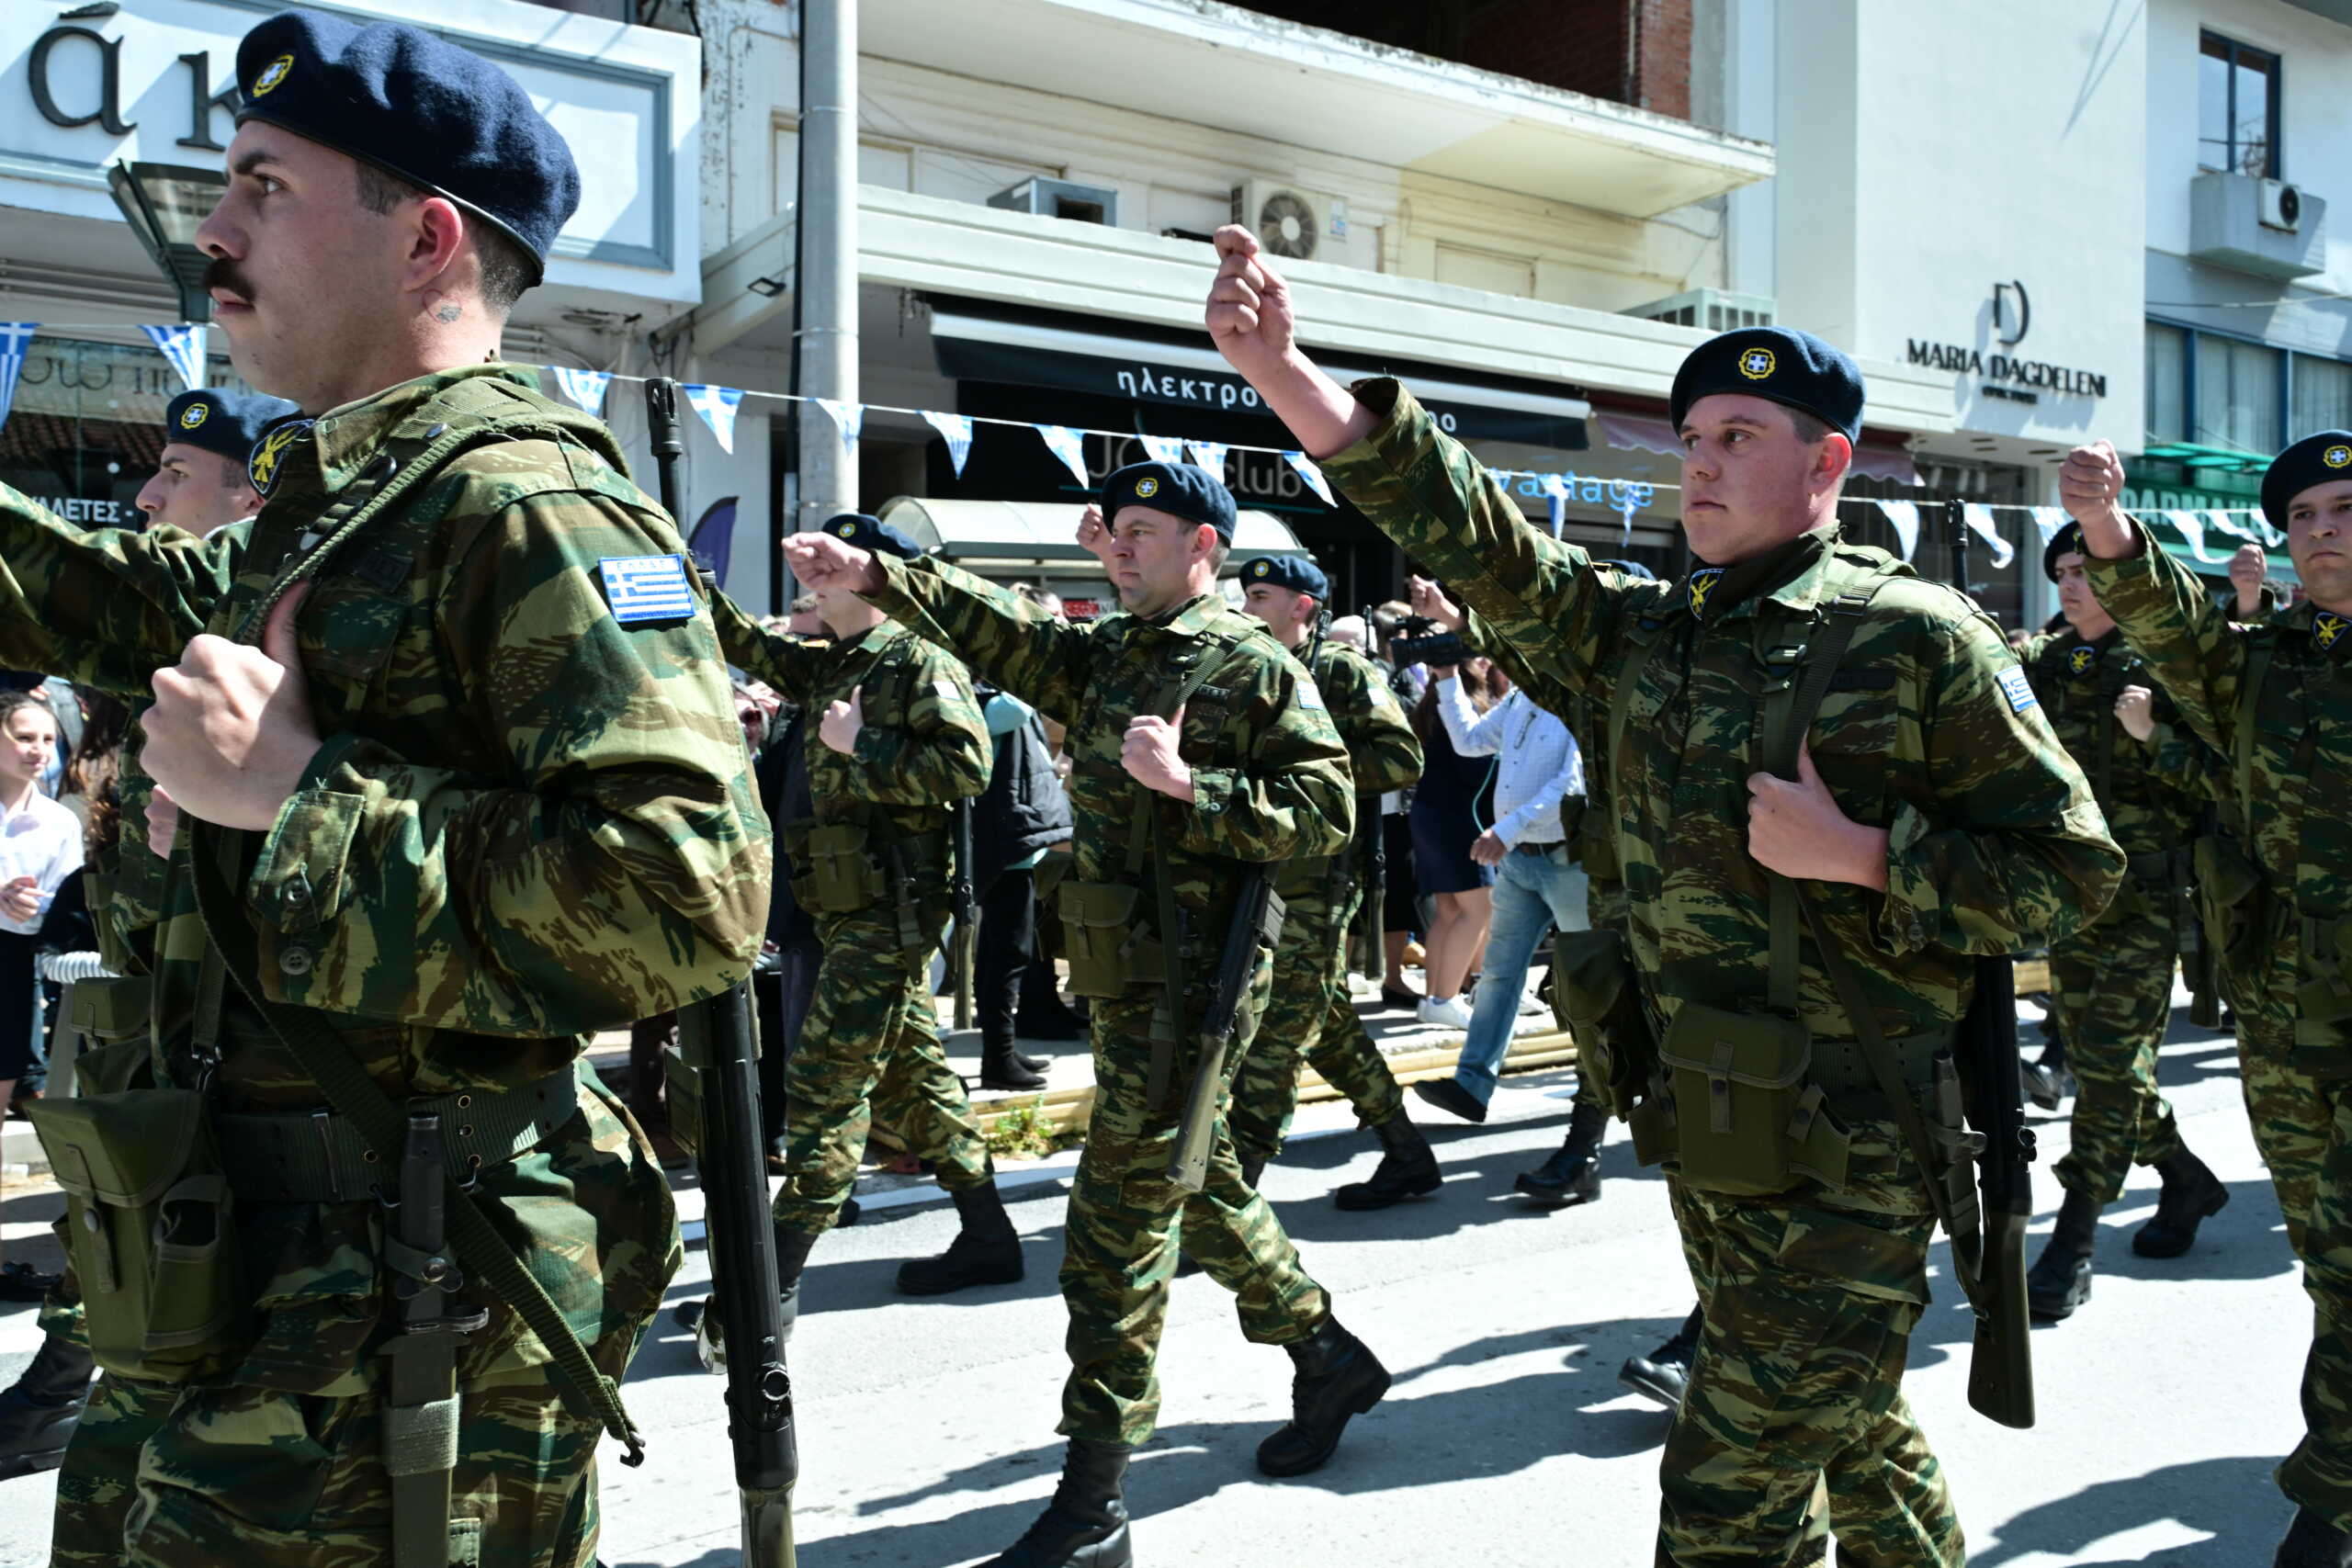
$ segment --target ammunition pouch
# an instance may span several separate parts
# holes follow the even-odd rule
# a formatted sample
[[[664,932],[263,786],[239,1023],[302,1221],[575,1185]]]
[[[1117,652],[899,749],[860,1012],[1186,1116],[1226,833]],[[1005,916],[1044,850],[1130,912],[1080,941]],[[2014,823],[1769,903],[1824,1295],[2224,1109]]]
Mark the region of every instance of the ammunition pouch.
[[[1678,1010],[1658,1049],[1672,1101],[1681,1179],[1697,1190],[1747,1196],[1781,1193],[1808,1176],[1836,1188],[1846,1180],[1849,1134],[1828,1112],[1822,1087],[1806,1081],[1812,1057],[1812,1041],[1801,1021],[1760,1013],[1736,1013],[1688,1002]]]
[[[2192,850],[2199,908],[2217,976],[2233,998],[2248,992],[2258,979],[2272,939],[2269,905],[2260,870],[2233,838],[2210,833],[2196,840]]]
[[[1295,898],[1340,896],[1353,874],[1347,856],[1304,856],[1283,861],[1274,872],[1274,891],[1287,902]]]
[[[1127,884],[1095,884],[1063,881],[1056,893],[1072,995],[1116,999],[1138,984],[1164,984],[1162,947],[1134,917],[1141,888]]]
[[[1570,835],[1570,842],[1577,848],[1578,861],[1591,878],[1611,883],[1622,880],[1622,870],[1612,814],[1589,807],[1582,814],[1577,830]]]
[[[70,990],[70,1015],[64,1022],[87,1040],[107,1043],[146,1038],[153,981],[149,976],[99,976],[75,981]]]
[[[140,1089],[36,1102],[28,1111],[67,1201],[63,1236],[80,1289],[91,1351],[100,1368],[118,1375],[170,1385],[212,1371],[244,1342],[249,1301],[233,1230],[233,1205],[204,1094],[186,1089]]]
[[[863,825],[800,823],[786,827],[786,847],[793,862],[794,895],[812,908],[824,913],[854,913],[882,902],[891,891],[879,857],[868,851],[870,830]]]
[[[1555,933],[1553,971],[1555,1010],[1559,1022],[1576,1039],[1580,1070],[1600,1091],[1611,1111],[1620,1118],[1632,1119],[1644,1094],[1653,1087],[1658,1068],[1658,1046],[1640,998],[1626,937],[1621,931],[1606,930]]]

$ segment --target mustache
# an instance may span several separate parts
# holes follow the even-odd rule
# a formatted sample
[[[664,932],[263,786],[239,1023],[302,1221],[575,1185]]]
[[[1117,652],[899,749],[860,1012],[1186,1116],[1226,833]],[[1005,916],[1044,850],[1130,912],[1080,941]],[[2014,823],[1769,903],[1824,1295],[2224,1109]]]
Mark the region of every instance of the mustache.
[[[222,256],[215,256],[207,263],[200,280],[200,287],[208,291],[217,288],[229,291],[250,304],[254,297],[249,282],[232,260]]]

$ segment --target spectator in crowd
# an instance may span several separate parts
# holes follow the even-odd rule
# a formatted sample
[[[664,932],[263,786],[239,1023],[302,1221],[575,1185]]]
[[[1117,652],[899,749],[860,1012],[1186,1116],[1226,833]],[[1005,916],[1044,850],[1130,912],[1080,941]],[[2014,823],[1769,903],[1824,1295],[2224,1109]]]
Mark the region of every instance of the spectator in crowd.
[[[1039,916],[1035,872],[1050,849],[1072,837],[1072,814],[1046,739],[1046,723],[1033,707],[1008,694],[981,685],[982,710],[994,747],[989,785],[973,804],[974,883],[979,908],[973,1000],[982,1037],[981,1085],[984,1089],[1026,1090],[1044,1088],[1046,1061],[1019,1053],[1014,1042],[1017,1010],[1028,970],[1040,962],[1037,952]]]
[[[36,941],[51,898],[84,861],[83,826],[74,813],[41,792],[40,782],[55,754],[59,727],[49,706],[26,690],[0,693],[0,1107],[9,1104],[17,1079],[35,1065]],[[57,1280],[20,1262],[0,1264],[0,1300],[39,1301]]]
[[[1415,791],[1410,789],[1384,795],[1382,805],[1385,868],[1383,920],[1385,953],[1381,995],[1389,1007],[1415,1008],[1422,998],[1407,982],[1404,972],[1408,948],[1427,924],[1415,871],[1409,812]],[[1427,685],[1426,673],[1419,666],[1398,666],[1393,657],[1393,641],[1401,635],[1410,608],[1402,601],[1389,601],[1373,610],[1371,632],[1379,660],[1388,671],[1392,691],[1408,712],[1415,708]]]
[[[1438,713],[1439,687],[1459,677],[1473,710],[1482,716],[1502,699],[1510,682],[1487,658],[1475,655],[1459,667],[1437,668],[1414,709],[1414,728],[1424,747],[1424,769],[1409,811],[1415,874],[1421,893],[1435,904],[1425,939],[1427,994],[1419,1002],[1420,1022],[1466,1030],[1473,1014],[1460,995],[1483,947],[1490,918],[1495,866],[1476,861],[1470,852],[1492,818],[1492,763],[1460,753]]]

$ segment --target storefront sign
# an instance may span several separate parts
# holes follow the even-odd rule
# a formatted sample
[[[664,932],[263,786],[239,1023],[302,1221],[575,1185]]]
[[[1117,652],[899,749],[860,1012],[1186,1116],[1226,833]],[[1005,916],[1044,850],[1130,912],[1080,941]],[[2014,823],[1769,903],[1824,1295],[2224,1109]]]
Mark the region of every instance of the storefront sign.
[[[1909,364],[1988,380],[1984,389],[1990,395],[2036,401],[2041,391],[2103,399],[2108,395],[2106,375],[1999,353],[1989,355],[1965,345],[1911,339],[1906,341]]]

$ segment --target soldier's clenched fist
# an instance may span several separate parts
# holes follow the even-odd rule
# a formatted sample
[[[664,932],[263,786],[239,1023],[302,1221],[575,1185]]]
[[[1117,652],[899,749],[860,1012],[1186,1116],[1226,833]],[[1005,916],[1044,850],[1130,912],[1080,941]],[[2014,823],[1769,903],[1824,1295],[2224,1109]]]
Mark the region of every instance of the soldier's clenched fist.
[[[810,532],[786,536],[783,546],[787,563],[796,578],[811,592],[836,587],[858,593],[881,588],[883,575],[875,564],[872,553],[849,545],[829,533]]]
[[[1883,891],[1886,885],[1886,831],[1855,822],[1843,813],[1811,761],[1809,748],[1800,748],[1798,781],[1789,782],[1763,771],[1749,776],[1750,856],[1769,869],[1792,878],[1854,883]]]
[[[863,724],[862,703],[862,685],[853,689],[849,701],[834,701],[827,706],[820,722],[819,730],[820,740],[833,750],[846,755],[854,753]]]
[[[1193,799],[1193,774],[1179,754],[1183,711],[1181,707],[1172,720],[1140,715],[1130,721],[1122,741],[1122,763],[1128,773],[1147,787],[1189,803]]]
[[[221,826],[254,830],[272,828],[284,803],[294,794],[321,740],[310,711],[292,619],[309,591],[306,583],[287,592],[271,611],[258,649],[205,634],[189,641],[178,666],[155,671],[152,682],[157,700],[143,718],[146,740],[141,756],[150,775],[187,813]]]

